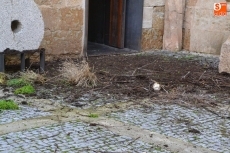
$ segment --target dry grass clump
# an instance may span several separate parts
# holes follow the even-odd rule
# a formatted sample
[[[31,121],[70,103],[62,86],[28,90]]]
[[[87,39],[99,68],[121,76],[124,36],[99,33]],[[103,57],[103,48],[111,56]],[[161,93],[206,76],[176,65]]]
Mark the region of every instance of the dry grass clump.
[[[24,80],[32,83],[32,82],[44,84],[46,80],[45,76],[41,74],[33,72],[32,70],[28,70],[24,72],[20,72],[20,77],[21,75],[20,79],[21,78]]]
[[[3,84],[7,81],[6,80],[7,77],[5,73],[0,72],[0,84]]]
[[[95,87],[97,84],[97,79],[96,75],[92,72],[91,73],[90,68],[87,62],[86,61],[82,61],[79,63],[74,63],[74,61],[70,60],[66,60],[62,65],[61,70],[60,70],[63,77],[72,84],[77,85],[75,86],[90,87]]]

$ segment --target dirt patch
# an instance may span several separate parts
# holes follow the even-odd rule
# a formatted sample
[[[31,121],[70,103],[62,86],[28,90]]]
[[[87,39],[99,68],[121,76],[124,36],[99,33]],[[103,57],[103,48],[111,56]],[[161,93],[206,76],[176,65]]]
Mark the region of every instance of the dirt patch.
[[[150,83],[154,80],[160,83],[165,86],[165,89],[170,90],[174,87],[185,86],[192,86],[194,91],[196,88],[208,90],[210,92],[219,92],[226,91],[230,86],[230,79],[228,75],[223,75],[218,73],[217,69],[213,69],[207,65],[200,65],[199,61],[182,58],[177,58],[161,56],[157,55],[153,56],[138,55],[128,56],[116,55],[118,56],[111,56],[89,57],[89,62],[90,66],[93,67],[100,81],[99,87],[109,85],[111,86],[105,89],[113,89],[109,92],[116,93],[116,89],[124,89],[118,91],[121,93],[127,93],[123,91],[130,91],[129,89],[134,90],[134,92],[130,92],[130,95],[146,96],[146,89],[143,93],[135,92],[136,88],[136,90],[144,88],[148,89]],[[47,63],[48,76],[53,76],[58,75],[57,68],[61,63],[63,61],[55,61],[51,63]],[[186,91],[191,92],[191,88]],[[52,71],[55,70],[56,74]],[[126,89],[125,87],[128,85]]]
[[[52,99],[72,104],[78,107],[82,107],[91,103],[93,105],[102,105],[113,102],[149,98],[155,102],[176,102],[181,104],[186,103],[202,107],[206,105],[213,107],[220,103],[229,104],[230,78],[228,74],[219,74],[217,69],[208,64],[200,62],[203,58],[188,55],[179,57],[145,54],[137,54],[135,55],[120,55],[100,56],[88,57],[88,63],[95,73],[98,79],[98,86],[93,88],[78,87],[71,85],[60,77],[60,72],[59,70],[64,60],[57,60],[46,63],[46,74],[47,80],[45,84],[36,84],[37,94],[37,98]],[[158,92],[153,91],[152,85],[155,81],[161,84],[162,90]],[[77,63],[80,61],[76,59],[72,59]]]

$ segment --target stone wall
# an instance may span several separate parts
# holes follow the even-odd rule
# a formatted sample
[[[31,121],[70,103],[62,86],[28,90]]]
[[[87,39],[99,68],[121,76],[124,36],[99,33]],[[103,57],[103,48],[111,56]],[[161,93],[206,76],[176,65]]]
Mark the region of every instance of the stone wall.
[[[164,49],[172,51],[178,51],[182,49],[197,52],[207,53],[214,54],[219,54],[222,43],[226,40],[229,34],[228,29],[228,23],[226,22],[228,17],[214,17],[213,12],[213,4],[217,1],[213,0],[208,1],[202,0],[185,0],[187,1],[179,0],[166,0],[165,11],[165,21],[164,36],[163,41]],[[185,5],[181,2],[185,2]]]
[[[185,5],[177,6],[178,8],[183,7],[182,12],[177,12],[178,14],[170,21],[178,21],[178,15],[181,15],[182,24],[181,29],[177,29],[179,32],[177,44],[171,44],[176,51],[183,49],[191,51],[206,53],[216,54],[220,53],[221,46],[226,40],[230,34],[230,15],[223,17],[213,17],[213,4],[218,1],[214,0],[185,0]],[[80,54],[83,50],[84,38],[85,36],[84,31],[85,25],[84,21],[85,9],[85,0],[34,0],[39,6],[42,12],[45,24],[45,36],[40,47],[46,48],[48,54],[56,55],[65,54]],[[143,22],[142,41],[141,51],[160,49],[168,49],[162,46],[168,45],[163,40],[163,35],[165,41],[167,37],[169,43],[175,43],[170,39],[174,39],[176,35],[173,33],[174,25],[171,25],[171,22],[167,23],[166,21],[171,13],[167,11],[169,5],[176,5],[176,3],[169,2],[166,9],[166,0],[144,0]],[[176,2],[182,0],[173,0]],[[178,49],[174,48],[179,45]]]
[[[183,0],[166,0],[165,5],[165,15],[164,26],[163,45],[163,49],[165,50],[176,51],[180,51],[182,48],[182,31],[184,15],[185,5],[185,1]]]
[[[43,40],[41,46],[42,47],[46,48],[47,54],[57,55],[64,54],[80,54],[83,49],[83,41],[84,35],[83,37],[84,26],[83,28],[84,20],[84,1],[86,0],[35,0],[35,1],[38,5],[43,15],[45,26],[45,35]]]
[[[182,49],[187,50],[191,49],[190,48],[190,33],[191,25],[195,10],[195,5],[196,7],[197,0],[186,0],[185,5],[184,19],[182,20],[184,21],[183,26],[182,32],[183,32],[182,37],[183,43],[182,41],[183,46],[182,44]]]
[[[163,41],[164,22],[164,14],[165,10],[164,3],[165,5],[165,0],[144,0],[143,20],[142,42],[142,49],[143,51],[147,50],[162,49]]]
[[[194,9],[193,10],[191,14],[192,15],[190,27],[190,41],[189,50],[199,52],[211,54],[220,54],[221,47],[222,45],[227,39],[230,34],[230,15],[225,16],[215,17],[213,14],[213,7],[214,3],[219,1],[213,0],[187,0],[190,1],[195,4],[192,4],[195,6],[189,6]],[[225,3],[225,0],[221,1]]]

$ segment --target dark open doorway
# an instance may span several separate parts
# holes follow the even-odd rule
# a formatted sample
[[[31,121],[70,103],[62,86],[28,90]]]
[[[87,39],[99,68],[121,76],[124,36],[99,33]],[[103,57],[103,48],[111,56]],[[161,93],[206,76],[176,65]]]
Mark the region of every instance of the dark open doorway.
[[[126,52],[139,51],[141,48],[142,23],[143,17],[143,0],[89,0],[89,4],[88,11],[89,9],[88,22],[88,54],[96,54],[101,52],[106,53],[115,52],[113,53]]]

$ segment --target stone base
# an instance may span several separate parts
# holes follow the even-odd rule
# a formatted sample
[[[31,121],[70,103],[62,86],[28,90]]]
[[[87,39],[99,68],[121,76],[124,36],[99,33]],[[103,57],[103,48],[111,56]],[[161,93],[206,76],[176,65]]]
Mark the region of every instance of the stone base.
[[[220,58],[219,69],[219,73],[224,73],[222,72],[226,73],[230,73],[230,37],[229,37],[226,42],[224,42],[221,48]]]

